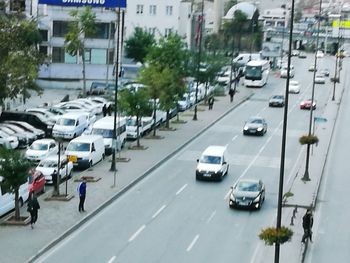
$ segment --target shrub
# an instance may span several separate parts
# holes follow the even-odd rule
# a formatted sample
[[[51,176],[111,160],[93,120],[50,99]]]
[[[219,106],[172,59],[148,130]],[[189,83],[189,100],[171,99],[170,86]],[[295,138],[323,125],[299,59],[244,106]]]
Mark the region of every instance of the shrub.
[[[299,138],[299,141],[301,145],[310,144],[310,145],[313,144],[320,142],[319,141],[318,137],[314,135],[304,135]]]
[[[259,238],[265,242],[265,244],[270,246],[276,244],[276,243],[281,244],[286,243],[284,242],[290,241],[293,234],[293,231],[286,227],[282,226],[282,227],[278,229],[274,227],[269,227],[262,230],[259,235]]]

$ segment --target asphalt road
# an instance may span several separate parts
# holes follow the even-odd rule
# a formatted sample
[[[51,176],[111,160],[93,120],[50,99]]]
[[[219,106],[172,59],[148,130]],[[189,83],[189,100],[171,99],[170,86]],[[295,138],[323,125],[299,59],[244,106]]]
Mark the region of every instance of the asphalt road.
[[[257,236],[261,228],[272,224],[276,214],[277,193],[281,143],[283,108],[268,108],[268,99],[273,94],[284,94],[285,80],[271,77],[267,86],[257,90],[255,95],[221,120],[146,178],[73,234],[41,257],[37,262],[217,262],[228,262],[235,258],[239,258],[241,262],[254,262],[261,244]],[[286,182],[290,179],[294,164],[302,149],[297,139],[308,131],[309,111],[299,110],[299,104],[302,99],[311,97],[311,89],[312,73],[306,71],[308,66],[314,62],[311,56],[304,61],[293,57],[293,63],[296,69],[296,79],[302,83],[301,95],[290,95],[286,161]],[[228,196],[230,187],[238,177],[260,178],[265,182],[267,190],[266,201],[261,211],[235,211],[228,208]],[[229,175],[221,183],[195,181],[196,160],[208,145],[227,145],[227,158],[230,165]],[[262,137],[243,136],[241,130],[246,119],[257,115],[265,117],[269,123],[268,132]],[[317,113],[321,112],[329,93],[328,84],[316,86]]]

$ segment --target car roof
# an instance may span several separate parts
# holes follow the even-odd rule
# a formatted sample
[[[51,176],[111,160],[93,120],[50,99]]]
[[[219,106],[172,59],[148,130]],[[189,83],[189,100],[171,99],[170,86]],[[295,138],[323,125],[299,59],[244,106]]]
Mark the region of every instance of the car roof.
[[[89,143],[95,141],[99,139],[103,139],[104,138],[100,135],[83,135],[85,136],[81,136],[74,138],[76,139],[74,139],[69,142],[78,142]]]
[[[295,80],[292,80],[288,83],[294,85],[299,85],[299,82]]]
[[[55,144],[55,140],[53,139],[48,139],[50,138],[46,139],[42,139],[36,140],[32,143],[42,143],[46,144],[54,142]]]
[[[60,120],[62,118],[77,118],[81,116],[86,116],[90,114],[88,112],[80,111],[72,111],[74,112],[69,112],[64,114],[60,116]]]
[[[50,155],[43,159],[42,161],[58,161],[58,155],[54,154],[56,155]],[[66,159],[67,158],[66,155],[61,155],[60,158],[60,160]]]
[[[261,181],[260,179],[248,178],[241,178],[237,180],[237,183],[244,182],[258,183],[257,184]]]
[[[208,155],[221,156],[226,149],[226,147],[224,146],[219,146],[211,145],[213,146],[209,146],[204,150],[203,155]]]

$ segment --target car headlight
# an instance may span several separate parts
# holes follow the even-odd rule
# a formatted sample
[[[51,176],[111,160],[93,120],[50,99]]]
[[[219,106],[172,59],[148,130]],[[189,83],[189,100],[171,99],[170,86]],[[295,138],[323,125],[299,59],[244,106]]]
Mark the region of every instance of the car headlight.
[[[248,127],[246,126],[242,129],[247,130],[248,130]]]
[[[233,201],[235,201],[235,195],[234,197],[233,193],[230,194],[230,199]]]
[[[264,128],[261,127],[257,128],[257,131],[262,131],[263,129]]]
[[[261,195],[259,195],[252,201],[255,202],[259,202],[260,200]]]

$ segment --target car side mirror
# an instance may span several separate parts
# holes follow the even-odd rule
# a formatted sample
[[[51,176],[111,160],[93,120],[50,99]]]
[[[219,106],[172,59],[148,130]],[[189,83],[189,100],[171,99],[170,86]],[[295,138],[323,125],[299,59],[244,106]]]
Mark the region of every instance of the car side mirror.
[[[228,163],[225,161],[224,160],[223,165],[226,165]]]
[[[199,160],[199,159],[196,160],[198,164]]]

